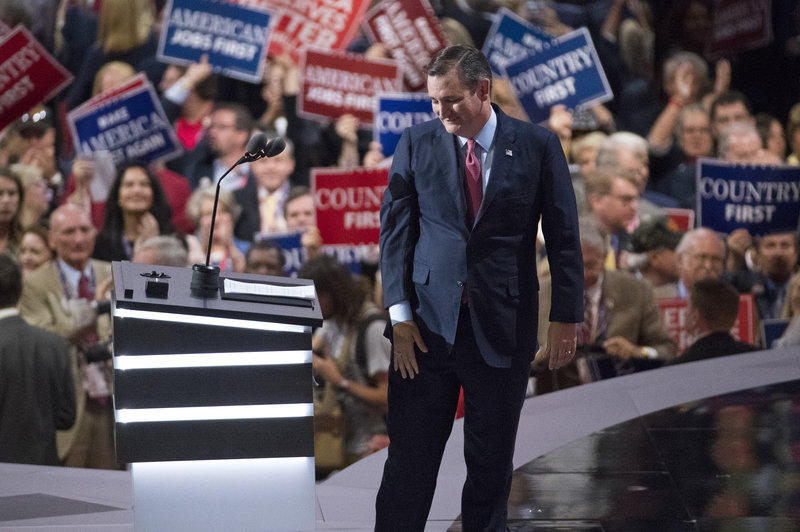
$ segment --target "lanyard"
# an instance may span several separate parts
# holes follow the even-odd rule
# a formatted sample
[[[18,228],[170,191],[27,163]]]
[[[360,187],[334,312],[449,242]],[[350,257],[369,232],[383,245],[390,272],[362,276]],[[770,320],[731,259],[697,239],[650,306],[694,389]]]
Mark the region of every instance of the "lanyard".
[[[70,284],[67,279],[65,274],[61,267],[60,263],[56,259],[56,265],[64,293],[67,299],[73,299],[77,298],[77,294],[73,294],[72,288]],[[93,268],[90,268],[89,286],[92,294],[94,294],[95,290],[95,273]],[[81,272],[81,276],[83,276],[83,272]]]

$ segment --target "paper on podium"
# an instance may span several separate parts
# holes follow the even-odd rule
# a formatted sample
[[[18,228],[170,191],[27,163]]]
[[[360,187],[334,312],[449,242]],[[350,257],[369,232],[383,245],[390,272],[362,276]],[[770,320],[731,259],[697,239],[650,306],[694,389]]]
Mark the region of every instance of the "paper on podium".
[[[313,285],[296,285],[298,286],[277,285],[268,283],[250,282],[243,282],[225,278],[224,281],[224,291],[228,294],[243,294],[261,296],[270,296],[283,297],[314,300],[315,296],[315,290]]]

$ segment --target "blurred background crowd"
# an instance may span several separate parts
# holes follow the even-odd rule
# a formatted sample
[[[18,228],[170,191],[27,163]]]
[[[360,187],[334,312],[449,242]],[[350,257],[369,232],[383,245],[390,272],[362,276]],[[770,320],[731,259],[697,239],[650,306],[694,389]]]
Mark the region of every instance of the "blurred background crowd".
[[[74,82],[50,102],[32,109],[2,132],[0,152],[0,355],[0,398],[0,461],[119,469],[113,454],[109,308],[110,261],[127,260],[169,266],[186,266],[205,260],[216,180],[244,153],[248,139],[257,131],[287,138],[287,149],[278,156],[241,165],[224,179],[210,257],[224,271],[284,276],[287,259],[279,245],[256,237],[301,230],[304,262],[297,275],[315,280],[325,324],[314,336],[314,370],[321,384],[317,411],[328,413],[343,434],[321,467],[323,475],[384,446],[390,346],[382,334],[385,322],[376,252],[366,254],[357,274],[324,252],[309,175],[313,167],[386,167],[390,162],[379,143],[348,114],[326,124],[300,117],[297,112],[299,69],[289,56],[268,57],[262,83],[249,83],[215,74],[205,60],[186,67],[158,62],[156,52],[165,4],[163,0],[2,0],[0,18],[9,28],[22,23],[74,76]],[[695,161],[709,157],[744,165],[800,165],[800,9],[796,0],[772,0],[772,40],[760,48],[707,59],[712,0],[568,0],[543,2],[511,0],[431,0],[449,42],[481,48],[500,7],[505,7],[555,37],[584,26],[589,30],[615,98],[578,112],[554,105],[545,126],[557,134],[569,162],[580,214],[585,276],[585,319],[579,335],[580,356],[567,368],[554,373],[534,366],[529,393],[537,394],[660,365],[757,349],[759,338],[743,344],[729,333],[738,315],[740,294],[752,294],[756,320],[800,317],[797,233],[752,235],[742,229],[725,236],[700,227],[681,231],[668,215],[671,209],[695,209]],[[151,81],[184,150],[180,156],[164,162],[115,164],[106,153],[77,157],[65,121],[66,113],[98,94],[118,87],[140,72]],[[693,345],[682,353],[656,303],[659,299],[679,297],[689,301],[684,327]],[[528,120],[507,82],[496,78],[492,98],[509,115]],[[540,257],[540,339],[545,338],[550,301],[546,255],[543,245]],[[387,50],[358,33],[347,50],[376,59],[388,57]],[[39,380],[31,386],[10,381],[14,364]],[[800,343],[800,318],[790,323],[780,343]],[[33,369],[27,349],[48,360]]]

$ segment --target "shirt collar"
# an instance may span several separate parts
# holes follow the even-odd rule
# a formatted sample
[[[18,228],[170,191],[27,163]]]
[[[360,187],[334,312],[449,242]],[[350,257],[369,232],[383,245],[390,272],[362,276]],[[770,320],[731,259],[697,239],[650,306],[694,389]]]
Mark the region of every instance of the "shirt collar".
[[[490,150],[495,134],[497,126],[497,116],[493,108],[490,105],[490,116],[478,134],[474,137],[477,144],[486,152]],[[458,136],[459,145],[463,147],[469,139],[466,137]]]
[[[10,317],[19,315],[19,310],[15,307],[7,307],[9,308],[0,309],[0,319],[2,319]]]
[[[82,275],[86,275],[87,278],[91,277],[92,269],[91,260],[87,261],[85,268],[81,271],[74,268],[69,265],[60,258],[58,258],[57,261],[58,266],[63,273],[67,281],[69,282],[72,289],[76,291],[79,282]]]

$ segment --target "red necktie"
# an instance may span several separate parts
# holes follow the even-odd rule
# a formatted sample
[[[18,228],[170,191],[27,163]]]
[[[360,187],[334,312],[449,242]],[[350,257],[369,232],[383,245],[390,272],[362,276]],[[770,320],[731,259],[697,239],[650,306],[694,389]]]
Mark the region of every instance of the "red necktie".
[[[475,139],[468,139],[465,169],[465,173],[468,196],[469,196],[467,204],[469,213],[469,219],[473,224],[480,207],[483,195],[482,179],[480,161],[475,152]]]
[[[84,273],[82,273],[78,283],[78,298],[90,301],[94,300],[94,294],[88,278]],[[81,336],[81,342],[86,349],[97,344],[99,339],[95,326],[90,326],[85,329]]]

